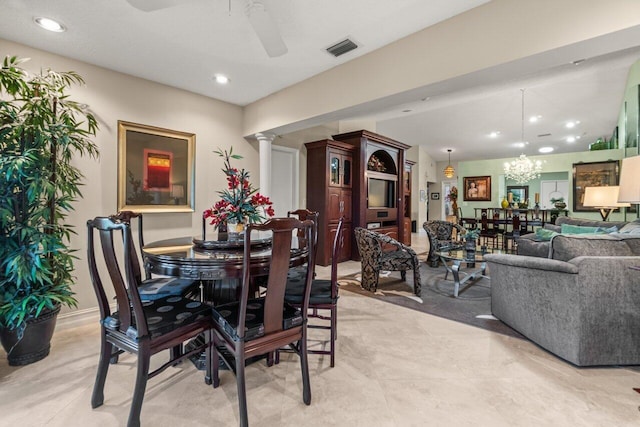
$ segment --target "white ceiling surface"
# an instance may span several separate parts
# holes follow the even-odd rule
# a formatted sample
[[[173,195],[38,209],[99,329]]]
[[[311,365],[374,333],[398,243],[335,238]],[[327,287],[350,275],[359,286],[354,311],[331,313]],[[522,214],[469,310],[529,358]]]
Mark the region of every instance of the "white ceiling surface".
[[[588,145],[600,137],[610,138],[615,130],[621,110],[630,66],[640,58],[640,48],[632,48],[590,59],[577,65],[570,64],[499,84],[481,86],[430,98],[413,103],[400,105],[385,113],[369,116],[377,121],[377,132],[412,145],[422,145],[434,160],[448,160],[447,149],[452,149],[452,161],[501,158],[522,154],[537,155],[539,147],[554,147],[554,154],[588,150]],[[528,143],[524,148],[515,147],[515,143],[522,141],[522,95],[521,88],[525,90],[525,104],[524,140]],[[566,127],[567,121],[581,121],[573,130]],[[537,123],[529,123],[529,116],[542,116]],[[572,143],[566,142],[569,135],[582,137]],[[493,139],[488,135],[496,130],[501,133]]]
[[[247,104],[446,19],[487,2],[487,0],[261,0],[278,26],[288,50],[287,54],[274,58],[268,57],[245,15],[246,0],[186,0],[180,5],[151,12],[142,12],[123,0],[2,0],[0,4],[0,37],[82,61],[194,92],[239,105]],[[60,20],[68,29],[65,33],[51,33],[36,27],[32,21],[38,15]],[[351,38],[361,47],[336,59],[324,50],[347,37]],[[212,79],[215,73],[223,73],[231,79],[230,85],[217,86]]]
[[[245,0],[187,0],[178,6],[151,12],[137,10],[124,0],[0,0],[0,37],[110,69],[155,81],[239,105],[245,105],[455,15],[487,2],[483,0],[262,0],[275,20],[289,52],[282,56],[269,59],[244,14]],[[364,119],[377,121],[377,132],[411,145],[423,145],[434,160],[447,160],[446,148],[453,148],[452,161],[509,157],[524,153],[534,156],[540,146],[553,146],[557,152],[582,151],[598,137],[611,135],[617,123],[629,66],[640,57],[640,48],[633,48],[588,60],[575,67],[567,63],[580,57],[567,59],[565,65],[541,71],[541,58],[523,59],[518,70],[510,64],[434,85],[434,95],[423,102],[419,94],[402,94],[357,107],[361,111],[339,112],[327,120]],[[525,88],[525,115],[543,115],[538,124],[525,123],[525,138],[530,144],[523,149],[513,147],[513,143],[521,140],[521,88]],[[69,29],[63,33],[50,33],[35,26],[32,21],[35,16],[46,16],[61,20]],[[323,50],[346,37],[356,41],[361,47],[337,59]],[[230,76],[231,83],[221,87],[212,81],[216,72]],[[568,120],[581,120],[580,125],[572,132],[562,126]],[[562,139],[571,134],[582,135],[581,139],[572,145]],[[487,135],[492,131],[501,131],[500,137],[492,140]],[[537,60],[535,71],[522,71]],[[536,137],[548,133],[552,136]]]

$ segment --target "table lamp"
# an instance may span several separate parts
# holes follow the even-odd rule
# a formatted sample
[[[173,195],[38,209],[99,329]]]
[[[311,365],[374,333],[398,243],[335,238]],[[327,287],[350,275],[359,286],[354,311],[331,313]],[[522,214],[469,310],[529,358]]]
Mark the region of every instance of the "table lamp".
[[[619,186],[598,186],[596,187],[586,187],[585,189],[583,205],[586,207],[594,207],[600,209],[600,213],[603,221],[606,221],[613,210],[620,207],[627,207],[631,205],[628,203],[618,202]]]
[[[636,204],[640,203],[640,155],[623,159],[620,180],[620,187],[618,199],[619,202],[624,202]]]

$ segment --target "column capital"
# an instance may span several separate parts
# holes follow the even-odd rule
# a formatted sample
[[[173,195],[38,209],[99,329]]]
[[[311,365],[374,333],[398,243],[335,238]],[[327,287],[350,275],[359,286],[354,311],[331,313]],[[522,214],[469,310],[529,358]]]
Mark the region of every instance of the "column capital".
[[[254,134],[254,135],[259,142],[266,142],[270,143],[274,140],[277,135],[273,133],[269,132],[261,132]]]

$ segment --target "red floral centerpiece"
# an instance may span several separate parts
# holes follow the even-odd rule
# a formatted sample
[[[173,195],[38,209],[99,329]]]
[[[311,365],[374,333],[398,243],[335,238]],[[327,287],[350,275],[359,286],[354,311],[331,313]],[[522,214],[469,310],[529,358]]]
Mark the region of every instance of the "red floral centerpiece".
[[[211,218],[210,224],[217,227],[228,222],[237,222],[238,224],[262,222],[268,216],[274,216],[273,204],[269,198],[260,194],[257,188],[253,188],[249,180],[249,172],[244,169],[239,170],[231,166],[231,159],[242,159],[242,156],[232,153],[232,148],[228,151],[219,148],[213,152],[224,158],[224,166],[223,171],[226,176],[227,184],[227,189],[217,192],[222,198],[203,213],[204,218]]]

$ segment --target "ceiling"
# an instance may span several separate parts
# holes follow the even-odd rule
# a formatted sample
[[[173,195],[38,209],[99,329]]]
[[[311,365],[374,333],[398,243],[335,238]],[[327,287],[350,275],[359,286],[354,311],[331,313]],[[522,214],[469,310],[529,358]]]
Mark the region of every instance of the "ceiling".
[[[140,11],[124,0],[94,0],[88,8],[73,0],[3,0],[0,4],[0,15],[4,18],[0,31],[0,38],[24,44],[75,59],[243,106],[460,13],[483,4],[488,0],[321,0],[262,0],[274,20],[289,52],[276,58],[268,57],[244,14],[246,0],[186,0],[180,5],[151,12]],[[536,154],[540,146],[553,146],[557,152],[582,151],[598,137],[611,135],[617,123],[629,66],[640,57],[640,47],[591,58],[579,64],[514,75],[488,83],[475,76],[467,76],[467,85],[445,84],[437,95],[370,109],[367,115],[343,117],[339,120],[355,118],[377,121],[376,131],[411,145],[423,145],[434,160],[447,160],[446,149],[452,148],[452,161],[506,157],[519,154]],[[34,26],[33,19],[36,15],[59,19],[68,29],[63,33],[51,33]],[[324,49],[348,37],[360,45],[357,49],[335,59]],[[514,142],[521,141],[522,87],[525,91],[525,114],[542,116],[537,124],[525,123],[524,139],[530,143],[524,148],[513,147]],[[230,83],[221,87],[212,80],[218,72],[230,77]],[[564,127],[567,120],[579,120],[580,124],[572,131]],[[578,135],[582,138],[573,143],[566,142],[568,135]],[[491,131],[501,131],[496,139],[487,137]]]

